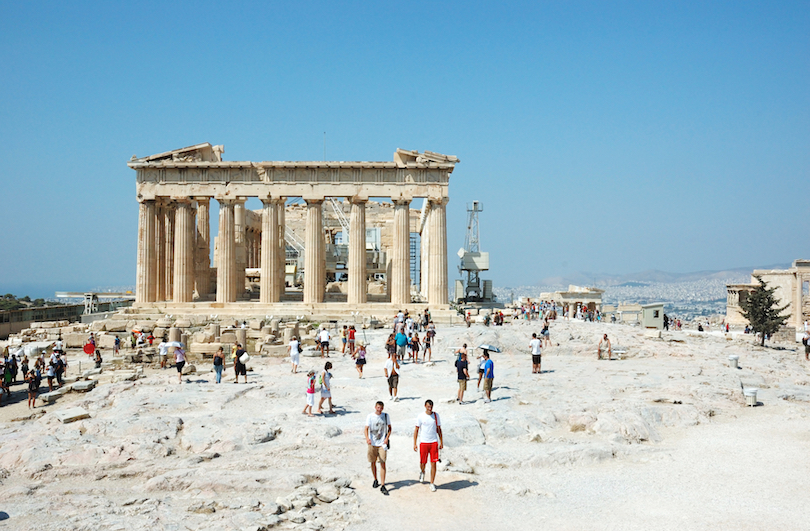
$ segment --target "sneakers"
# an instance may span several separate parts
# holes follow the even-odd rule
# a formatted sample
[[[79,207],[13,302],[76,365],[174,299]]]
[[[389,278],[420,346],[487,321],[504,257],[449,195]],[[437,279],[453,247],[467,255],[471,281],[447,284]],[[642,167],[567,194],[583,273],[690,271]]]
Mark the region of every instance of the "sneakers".
[[[377,489],[380,485],[377,479],[376,478],[373,482],[372,488]]]
[[[435,492],[437,489],[436,487],[432,482],[429,486],[429,488],[431,492]]]
[[[398,396],[395,396],[393,399],[394,402],[398,402]]]
[[[380,488],[381,493],[387,496],[389,495],[389,493],[384,484]]]
[[[488,403],[492,402],[490,401],[492,400],[488,398],[483,402]]]
[[[424,482],[424,478],[425,476],[424,472],[420,472],[419,477],[419,483],[423,483]]]

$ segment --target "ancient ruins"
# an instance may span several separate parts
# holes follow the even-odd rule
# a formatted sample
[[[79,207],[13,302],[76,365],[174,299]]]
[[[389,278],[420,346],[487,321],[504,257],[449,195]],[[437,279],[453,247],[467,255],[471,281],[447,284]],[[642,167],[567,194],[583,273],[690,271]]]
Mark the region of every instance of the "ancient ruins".
[[[446,213],[449,179],[459,158],[427,151],[423,153],[397,149],[393,162],[247,162],[222,160],[224,148],[206,143],[142,158],[133,157],[127,165],[137,172],[137,198],[140,204],[135,308],[153,308],[175,313],[245,316],[346,316],[353,312],[385,315],[400,307],[419,312],[428,306],[435,317],[451,314],[448,303]],[[219,226],[213,264],[211,258],[210,206],[212,198],[219,203]],[[260,198],[264,207],[256,213],[244,207],[250,197]],[[411,278],[412,262],[418,253],[419,278]],[[419,253],[412,252],[412,232],[419,235]],[[412,200],[425,199],[421,211],[409,208]],[[325,223],[325,212],[333,211],[338,224]],[[345,285],[328,290],[327,281],[345,281]],[[367,211],[376,213],[371,224],[367,222]],[[300,198],[301,204],[288,205],[290,198]],[[382,213],[391,213],[391,220],[380,221]],[[383,285],[369,291],[370,281]],[[258,290],[250,290],[251,280],[257,281]],[[303,280],[302,291],[295,288]]]
[[[756,277],[760,277],[770,287],[776,287],[775,295],[781,306],[787,305],[787,309],[783,313],[791,316],[785,326],[798,330],[803,329],[803,324],[810,315],[810,260],[794,260],[791,268],[784,270],[753,270],[750,284],[733,284],[727,285],[727,302],[726,321],[730,326],[738,325],[743,326],[749,323],[741,314],[740,301],[745,299],[750,291],[758,285]]]

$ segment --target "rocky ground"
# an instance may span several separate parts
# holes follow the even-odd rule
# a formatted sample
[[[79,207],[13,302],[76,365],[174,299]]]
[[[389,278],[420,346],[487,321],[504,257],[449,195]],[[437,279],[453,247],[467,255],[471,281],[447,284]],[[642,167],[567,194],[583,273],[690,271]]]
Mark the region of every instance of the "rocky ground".
[[[544,350],[542,375],[532,375],[527,345],[535,324],[440,329],[433,363],[403,366],[399,402],[390,402],[382,372],[384,331],[365,331],[370,346],[365,378],[359,379],[352,360],[333,353],[333,394],[338,414],[311,418],[302,415],[306,370],[322,368],[323,359],[303,357],[301,374],[291,375],[288,364],[275,358],[253,358],[247,384],[234,384],[230,372],[222,385],[215,385],[212,371],[189,376],[179,385],[175,371],[149,371],[143,379],[114,383],[105,379],[91,393],[67,395],[30,420],[11,420],[29,415],[24,402],[4,407],[0,435],[0,529],[424,529],[527,528],[590,529],[717,529],[803,528],[809,519],[804,498],[810,484],[809,433],[810,379],[804,359],[792,346],[762,349],[747,338],[680,332],[656,338],[630,326],[561,321],[552,324],[552,347]],[[472,346],[492,342],[505,352],[493,355],[496,374],[493,402],[485,404],[472,381],[466,404],[457,405],[453,349],[465,341]],[[435,494],[417,482],[418,460],[412,448],[413,421],[428,397],[435,400],[446,438]],[[395,430],[389,455],[388,498],[372,488],[362,432],[365,419],[377,399],[384,399]],[[604,332],[628,352],[622,360],[596,361],[595,344]],[[56,415],[70,407],[82,407],[90,418],[64,424]],[[759,387],[759,407],[746,408],[741,387]],[[729,368],[728,355],[740,355],[740,369]]]

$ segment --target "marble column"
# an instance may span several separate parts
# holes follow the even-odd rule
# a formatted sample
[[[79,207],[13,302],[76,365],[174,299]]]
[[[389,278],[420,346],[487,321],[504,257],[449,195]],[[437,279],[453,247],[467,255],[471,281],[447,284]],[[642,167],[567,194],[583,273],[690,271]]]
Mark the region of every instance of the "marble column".
[[[429,304],[444,306],[448,304],[447,261],[446,206],[448,198],[436,201],[431,201],[430,232],[430,273],[428,297]]]
[[[253,239],[254,245],[254,263],[253,268],[260,268],[261,252],[261,231],[254,231],[254,235]]]
[[[217,290],[216,299],[218,303],[234,302],[236,298],[233,279],[236,266],[234,219],[234,201],[226,199],[218,200],[220,205],[219,228],[219,233],[217,241]]]
[[[322,219],[322,209],[323,199],[317,200],[306,200],[307,206],[306,232],[305,241],[304,303],[320,303],[324,301],[325,281],[325,246]]]
[[[200,298],[204,299],[209,295],[211,282],[210,279],[210,199],[206,197],[197,199],[196,253],[195,262],[195,290]]]
[[[365,201],[352,201],[351,206],[349,244],[348,271],[348,295],[347,300],[349,304],[363,304],[367,302],[366,244]]]
[[[174,271],[173,302],[184,303],[192,301],[194,286],[194,260],[196,228],[195,223],[195,214],[196,206],[189,200],[181,200],[176,203],[175,224],[174,255]]]
[[[258,240],[256,231],[251,229],[249,238],[250,248],[249,267],[254,268],[259,267],[257,264],[257,242]]]
[[[404,201],[396,200],[394,204],[394,234],[392,254],[391,303],[397,305],[404,305],[410,303],[410,230],[409,207],[410,201]]]
[[[279,287],[280,293],[280,297],[283,296],[286,290],[286,250],[285,227],[285,220],[286,198],[283,197],[279,199],[279,208],[277,209],[278,219],[278,231],[279,235],[278,240],[279,249],[278,256],[278,262],[276,271],[278,276]]]
[[[165,217],[164,216],[165,226],[164,232],[165,236],[165,268],[157,274],[164,274],[164,293],[163,300],[170,300],[173,294],[174,262],[175,211],[175,204],[172,202],[167,202],[164,207]]]
[[[260,303],[272,303],[280,301],[280,295],[279,276],[277,270],[279,262],[278,255],[280,248],[278,242],[279,233],[278,226],[279,218],[277,210],[280,206],[278,199],[263,199],[261,244]]]
[[[155,232],[156,252],[156,301],[163,301],[168,299],[165,288],[166,276],[164,273],[166,266],[166,247],[165,224],[165,208],[161,203],[156,202]]]
[[[429,245],[430,239],[430,210],[428,205],[423,227],[422,225],[420,236],[420,278],[419,280],[420,294],[423,300],[428,300],[428,293],[430,266],[430,249]]]
[[[155,214],[156,206],[154,200],[145,200],[140,202],[139,210],[138,245],[136,283],[136,302],[154,302],[156,298],[156,271],[155,226],[156,218]]]
[[[235,297],[239,298],[245,293],[245,270],[247,258],[246,237],[246,223],[245,200],[241,199],[235,202],[234,211],[234,226],[235,248],[236,266],[232,278]]]

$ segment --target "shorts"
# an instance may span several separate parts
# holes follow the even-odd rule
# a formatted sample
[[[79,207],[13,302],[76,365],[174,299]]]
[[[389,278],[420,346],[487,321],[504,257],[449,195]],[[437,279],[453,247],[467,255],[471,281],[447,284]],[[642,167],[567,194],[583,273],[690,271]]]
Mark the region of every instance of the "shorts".
[[[534,365],[538,365],[541,364],[541,355],[532,355],[532,362]]]
[[[542,333],[543,336],[548,337],[549,337],[550,333],[549,330],[543,330]]]
[[[399,375],[397,374],[393,374],[388,377],[388,382],[389,388],[393,389],[397,389],[399,379]]]
[[[176,363],[176,368],[178,373],[182,373],[183,368],[186,362],[185,361],[181,361]]]
[[[439,457],[438,452],[438,442],[433,442],[429,443],[420,443],[419,448],[420,459],[420,463],[427,463],[428,455],[430,455],[430,462],[433,463],[438,462]]]
[[[479,375],[481,375],[485,372],[483,368],[479,367],[478,372]]]
[[[320,344],[323,349],[327,349],[328,351],[329,345],[329,341],[322,341]]]
[[[406,345],[401,345],[403,346],[397,345],[397,355],[401,357],[404,357],[406,353]]]
[[[358,358],[356,362],[357,367],[358,366],[361,366],[366,364],[366,362],[365,358]]]
[[[243,364],[237,361],[234,366],[236,375],[245,375],[246,377],[246,365]]]
[[[346,338],[342,338],[342,343],[345,344],[347,343],[347,339]]]
[[[315,405],[315,393],[311,393],[307,392],[306,395],[307,406],[311,406],[311,407]]]
[[[348,342],[350,345],[354,345],[356,341],[355,339],[349,339]]]
[[[484,390],[486,391],[490,391],[492,390],[493,382],[493,378],[485,378],[484,381]]]
[[[368,445],[367,455],[369,463],[374,463],[377,461],[384,463],[386,462],[387,452],[386,448],[383,446],[378,447],[370,445]]]
[[[462,391],[466,391],[467,385],[467,380],[465,379],[460,379],[458,380],[459,390]]]

